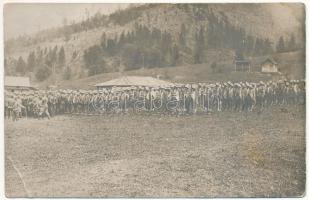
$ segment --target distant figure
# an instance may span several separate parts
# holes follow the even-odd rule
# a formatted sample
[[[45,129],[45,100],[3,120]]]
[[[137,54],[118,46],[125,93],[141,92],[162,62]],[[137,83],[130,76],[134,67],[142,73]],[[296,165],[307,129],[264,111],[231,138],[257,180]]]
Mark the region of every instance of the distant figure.
[[[45,114],[47,116],[48,118],[49,119],[50,119],[50,115],[48,109],[48,105],[47,101],[48,103],[47,99],[43,99],[42,102],[40,109],[39,116],[41,118],[43,118]]]
[[[13,121],[17,121],[18,119],[22,117],[22,109],[24,109],[26,108],[22,105],[21,100],[22,99],[16,98],[15,97],[15,101],[13,105]]]

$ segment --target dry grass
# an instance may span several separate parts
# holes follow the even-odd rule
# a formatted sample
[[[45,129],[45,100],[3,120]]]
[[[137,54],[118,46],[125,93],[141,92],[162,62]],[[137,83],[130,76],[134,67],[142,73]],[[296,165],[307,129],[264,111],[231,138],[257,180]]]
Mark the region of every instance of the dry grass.
[[[303,195],[305,188],[305,113],[303,107],[287,108],[289,112],[281,112],[279,108],[261,113],[218,113],[207,116],[203,115],[178,117],[172,116],[147,116],[143,115],[121,116],[116,115],[93,117],[95,116],[61,116],[48,120],[23,120],[13,123],[9,121],[5,121],[6,181],[6,195],[10,197],[22,196],[43,197],[287,197]],[[21,178],[27,186],[25,190]],[[18,169],[22,177],[15,170]]]

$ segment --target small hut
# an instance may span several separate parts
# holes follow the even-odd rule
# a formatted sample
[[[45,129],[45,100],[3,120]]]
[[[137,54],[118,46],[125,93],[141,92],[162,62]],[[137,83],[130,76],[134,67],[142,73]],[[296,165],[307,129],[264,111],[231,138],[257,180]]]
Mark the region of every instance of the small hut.
[[[275,60],[271,58],[267,58],[266,60],[261,63],[261,72],[266,73],[276,73],[280,72],[278,70],[278,64]]]

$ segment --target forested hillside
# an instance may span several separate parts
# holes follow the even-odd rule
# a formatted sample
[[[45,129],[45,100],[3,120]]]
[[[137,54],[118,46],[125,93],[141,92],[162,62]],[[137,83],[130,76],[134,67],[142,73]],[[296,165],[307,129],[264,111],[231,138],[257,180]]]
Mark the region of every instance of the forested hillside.
[[[64,19],[63,26],[42,31],[33,36],[22,36],[5,42],[5,71],[7,75],[28,75],[34,80],[39,82],[47,80],[64,79],[64,80],[77,79],[102,73],[127,71],[143,68],[154,68],[171,67],[189,64],[198,64],[208,62],[210,58],[213,62],[233,59],[234,57],[245,58],[267,55],[277,52],[291,52],[304,48],[304,21],[301,14],[304,8],[300,5],[299,6],[284,4],[237,4],[233,5],[223,4],[146,4],[148,5],[135,6],[115,12],[108,16],[97,13],[81,22],[68,22]],[[284,19],[286,14],[295,24],[284,26],[279,19]],[[285,14],[275,12],[278,7],[287,10]]]

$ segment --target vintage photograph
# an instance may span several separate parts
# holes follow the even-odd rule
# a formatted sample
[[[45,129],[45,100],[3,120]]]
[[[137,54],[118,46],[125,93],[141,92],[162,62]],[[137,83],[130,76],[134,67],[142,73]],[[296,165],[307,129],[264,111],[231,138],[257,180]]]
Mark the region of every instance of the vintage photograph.
[[[303,197],[306,193],[306,151],[305,128],[306,109],[305,74],[306,48],[305,5],[301,3],[205,3],[170,4],[149,3],[127,4],[97,3],[5,3],[4,8],[4,129],[5,197],[79,197],[86,198],[123,197],[127,198],[228,197]]]

